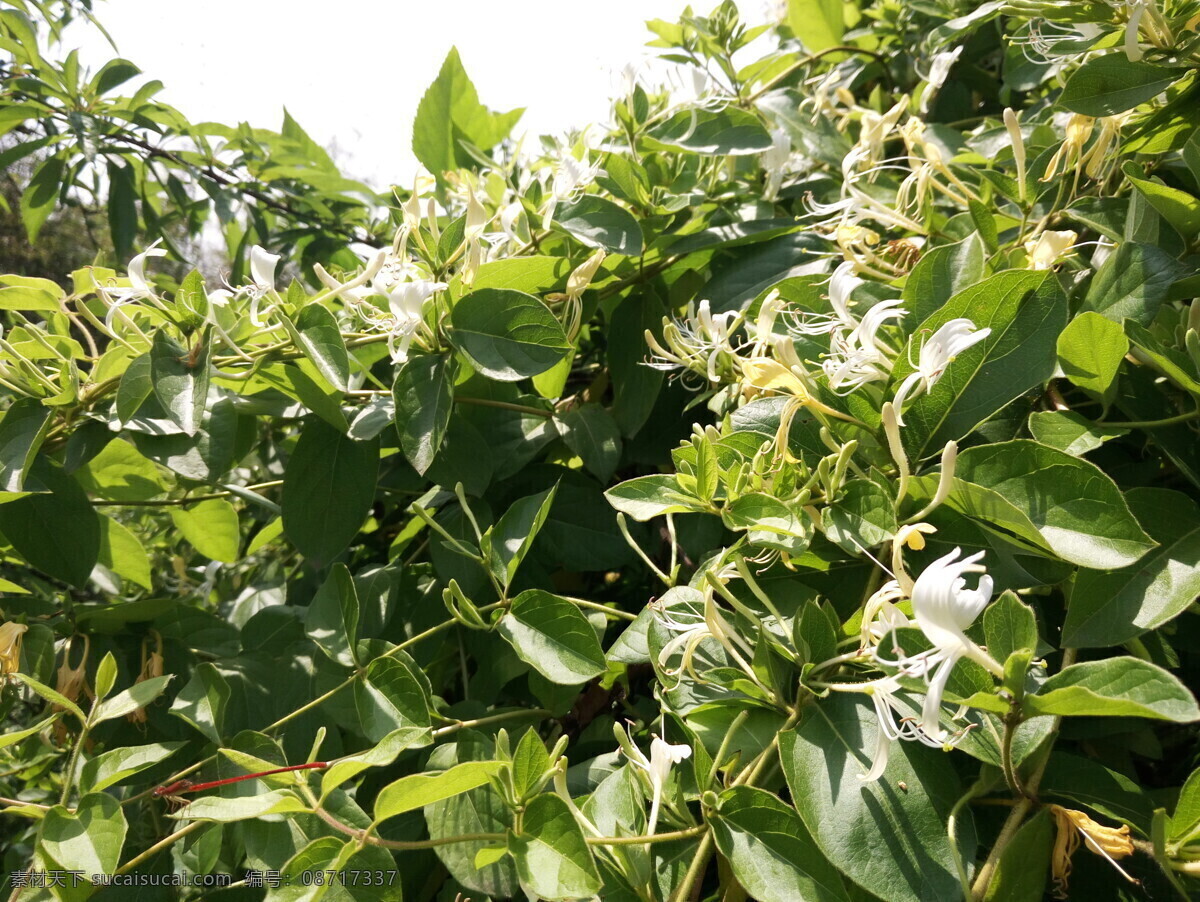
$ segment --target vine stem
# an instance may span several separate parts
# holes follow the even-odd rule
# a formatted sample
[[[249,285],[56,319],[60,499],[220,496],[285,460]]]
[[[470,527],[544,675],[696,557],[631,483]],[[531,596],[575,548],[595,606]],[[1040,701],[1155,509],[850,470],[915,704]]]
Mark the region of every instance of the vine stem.
[[[206,822],[202,820],[196,820],[166,837],[136,856],[116,870],[116,874],[123,874],[132,870],[175,842],[202,827]]]
[[[980,869],[971,888],[971,898],[979,902],[984,898],[993,875],[1003,852],[1036,804],[1035,798],[1037,790],[1049,760],[1050,748],[1047,748],[1045,755],[1035,768],[1025,785],[1026,795],[1018,800],[1005,822],[997,839],[984,864]],[[1073,664],[1077,655],[1077,649],[1069,648],[1064,650],[1060,671]],[[1053,737],[1057,733],[1062,721],[1062,715],[1055,715],[1049,736]]]

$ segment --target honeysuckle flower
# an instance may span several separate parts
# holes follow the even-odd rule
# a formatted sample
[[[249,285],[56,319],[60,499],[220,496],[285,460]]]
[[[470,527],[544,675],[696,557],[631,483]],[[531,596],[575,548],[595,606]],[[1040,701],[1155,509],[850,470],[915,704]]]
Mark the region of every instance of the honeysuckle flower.
[[[964,47],[960,46],[951,51],[946,51],[935,54],[932,59],[929,73],[926,78],[927,86],[922,96],[920,108],[923,116],[927,113],[933,97],[944,84],[952,67],[958,60]]]
[[[109,302],[105,320],[106,327],[111,331],[114,317],[119,306],[139,300],[147,300],[156,301],[155,293],[146,276],[145,269],[147,257],[164,257],[167,253],[166,249],[159,247],[162,238],[155,241],[142,252],[131,259],[127,271],[127,277],[130,283],[129,287],[99,286],[102,296]]]
[[[1081,158],[1080,163],[1086,176],[1091,179],[1101,179],[1116,161],[1118,154],[1111,153],[1120,135],[1121,127],[1133,112],[1130,112],[1099,118],[1100,131],[1092,145]]]
[[[1077,238],[1077,233],[1069,230],[1063,231],[1043,231],[1037,237],[1027,240],[1024,245],[1028,258],[1028,268],[1035,270],[1046,270],[1052,268],[1058,260],[1071,251]]]
[[[892,360],[877,335],[880,328],[889,320],[902,318],[906,312],[900,299],[881,301],[868,310],[857,324],[847,332],[837,328],[831,335],[831,355],[823,361],[822,366],[831,388],[836,391],[852,391],[871,381],[887,380],[892,368]]]
[[[687,744],[670,744],[656,736],[652,739],[649,759],[632,744],[625,751],[631,763],[646,773],[652,789],[651,808],[647,826],[647,835],[654,835],[660,810],[663,791],[673,766],[689,757],[692,751]]]
[[[0,677],[19,671],[21,644],[22,638],[28,629],[28,625],[12,622],[5,622],[0,627]]]
[[[993,581],[980,561],[985,553],[981,551],[960,560],[961,548],[957,548],[928,565],[915,582],[911,594],[914,619],[924,635],[933,645],[932,649],[900,660],[902,673],[925,676],[929,685],[922,713],[922,727],[931,738],[944,738],[939,723],[943,694],[954,666],[964,657],[975,661],[995,675],[1002,676],[1004,667],[966,635],[966,631],[991,600]],[[976,589],[968,589],[963,575],[969,573],[980,574]]]
[[[693,679],[701,683],[706,682],[693,668],[694,655],[701,642],[708,638],[714,639],[736,660],[743,662],[742,655],[753,656],[753,649],[738,633],[725,617],[710,593],[706,593],[703,612],[677,608],[667,608],[652,602],[651,609],[656,620],[669,631],[676,634],[664,645],[658,657],[659,666],[666,675],[675,676],[685,672]],[[677,667],[671,668],[669,663],[677,653],[682,655]]]
[[[1124,824],[1117,828],[1105,826],[1093,820],[1084,812],[1050,803],[1049,810],[1055,820],[1056,836],[1052,858],[1052,874],[1058,898],[1067,898],[1068,881],[1072,867],[1072,858],[1082,840],[1091,851],[1107,860],[1125,879],[1133,883],[1138,883],[1115,860],[1133,855],[1134,849],[1129,826]]]
[[[914,581],[905,568],[903,558],[903,552],[905,548],[916,551],[923,550],[926,544],[923,536],[937,532],[936,527],[927,523],[919,522],[902,526],[896,533],[892,541],[892,573],[905,595],[910,596],[913,590]]]
[[[648,329],[644,335],[648,345],[655,355],[646,365],[662,370],[682,369],[704,375],[710,383],[720,383],[722,372],[730,370],[739,348],[733,345],[732,336],[741,321],[741,314],[735,310],[713,315],[709,300],[701,300],[698,307],[689,302],[685,317],[676,320],[664,319],[664,347]]]
[[[1060,172],[1064,173],[1072,169],[1079,171],[1083,149],[1091,136],[1096,119],[1080,114],[1071,114],[1066,126],[1064,141],[1049,162],[1045,173],[1039,181],[1048,182],[1057,176]]]
[[[250,267],[252,280],[256,288],[263,292],[274,290],[275,284],[275,271],[281,256],[270,253],[260,246],[255,245],[251,248],[250,257]]]
[[[156,630],[151,630],[151,638],[142,639],[141,648],[141,669],[136,679],[135,684],[163,675],[164,667],[163,644],[161,634]],[[146,722],[147,717],[144,706],[137,708],[125,716],[131,723],[140,724]],[[154,644],[154,650],[149,649],[152,637]],[[206,597],[208,593],[204,593],[199,597]]]
[[[582,160],[575,157],[568,151],[564,151],[555,166],[549,188],[549,195],[542,208],[542,230],[550,230],[558,204],[573,200],[593,182],[601,170],[600,163],[590,164],[586,154]]]
[[[874,648],[892,631],[909,625],[909,618],[896,606],[896,602],[907,597],[897,580],[893,579],[886,582],[868,599],[863,608],[860,632],[860,645],[863,650],[873,653]]]
[[[424,322],[424,303],[437,291],[449,287],[446,283],[422,280],[397,283],[387,294],[388,307],[392,316],[383,326],[388,329],[388,345],[394,363],[406,362],[411,344]]]
[[[524,243],[518,231],[524,210],[520,202],[514,202],[506,205],[500,211],[499,219],[502,231],[513,244],[518,245]]]
[[[1024,203],[1026,199],[1026,166],[1027,156],[1025,142],[1020,127],[1018,114],[1011,108],[1005,108],[1003,115],[1003,120],[1010,139],[1017,174],[1016,178],[1018,185],[1019,200]]]
[[[787,132],[780,128],[776,128],[771,131],[772,147],[761,154],[762,165],[767,175],[766,183],[764,189],[764,199],[771,201],[775,199],[781,186],[783,177],[786,173],[792,150],[791,140]]]
[[[916,741],[933,748],[944,748],[947,744],[945,739],[929,733],[922,722],[911,716],[911,707],[897,696],[902,687],[897,677],[886,677],[869,683],[864,690],[870,697],[874,706],[879,726],[876,744],[870,769],[858,778],[864,782],[873,782],[881,776],[889,760],[891,745],[897,740]],[[940,725],[936,733],[941,734]]]
[[[905,425],[902,416],[904,403],[917,391],[930,391],[956,356],[988,337],[991,333],[990,328],[976,330],[973,322],[966,318],[956,318],[947,322],[925,340],[921,346],[915,371],[902,381],[892,402],[896,412],[898,425]]]

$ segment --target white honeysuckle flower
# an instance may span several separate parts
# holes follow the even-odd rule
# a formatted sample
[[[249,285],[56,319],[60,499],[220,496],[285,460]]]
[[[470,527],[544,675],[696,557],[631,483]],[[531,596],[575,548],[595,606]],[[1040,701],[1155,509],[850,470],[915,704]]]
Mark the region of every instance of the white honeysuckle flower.
[[[665,675],[674,676],[686,672],[698,682],[705,682],[691,666],[697,648],[704,639],[712,638],[730,651],[739,646],[741,651],[752,656],[753,650],[725,618],[718,607],[710,600],[706,600],[704,613],[685,609],[670,609],[651,603],[651,610],[656,620],[669,631],[676,634],[661,648],[657,662]],[[682,654],[678,667],[672,668],[668,664],[676,654]]]
[[[1071,251],[1078,236],[1076,232],[1069,230],[1062,231],[1043,231],[1037,237],[1027,240],[1024,245],[1028,258],[1028,268],[1035,270],[1046,270],[1052,268],[1058,260]]]
[[[922,728],[930,737],[941,740],[945,738],[939,725],[943,693],[956,662],[965,657],[975,661],[995,675],[1003,677],[1003,666],[966,635],[967,630],[992,599],[993,581],[980,561],[985,553],[981,551],[960,560],[961,548],[957,548],[928,565],[916,580],[911,593],[914,618],[919,628],[933,645],[933,649],[899,660],[899,666],[905,675],[926,677],[928,688],[922,712]],[[980,574],[976,589],[967,589],[964,576],[968,573]]]
[[[910,707],[898,698],[896,693],[902,688],[898,678],[889,677],[872,682],[865,690],[871,697],[879,724],[876,748],[872,757],[872,767],[858,778],[864,782],[872,782],[881,776],[888,762],[892,743],[898,740],[918,741],[933,748],[944,748],[948,742],[939,735],[931,735],[926,731],[924,723],[911,716]],[[941,734],[940,724],[934,733]]]
[[[681,319],[664,321],[664,347],[648,329],[644,336],[655,356],[646,364],[653,368],[667,371],[681,369],[703,374],[712,383],[720,383],[719,364],[732,361],[740,348],[733,345],[732,336],[741,321],[741,314],[735,310],[713,315],[709,300],[701,300],[698,307],[689,302],[686,315]]]
[[[575,158],[570,151],[564,150],[554,168],[549,187],[549,195],[543,206],[542,213],[542,230],[550,230],[555,212],[560,203],[573,201],[594,181],[601,169],[600,163],[590,164],[586,152],[583,160]]]
[[[437,291],[449,287],[446,283],[422,280],[416,280],[397,284],[386,295],[391,316],[385,326],[388,330],[388,344],[393,363],[402,363],[407,360],[409,348],[424,322],[424,304]]]
[[[118,307],[139,300],[157,300],[145,273],[146,259],[150,257],[164,257],[167,253],[166,249],[158,246],[161,242],[161,238],[155,241],[142,252],[131,259],[127,271],[127,276],[130,284],[128,288],[99,286],[108,303],[105,321],[106,326],[111,333],[113,318]]]
[[[1138,62],[1142,60],[1144,54],[1139,42],[1139,32],[1141,21],[1148,8],[1153,5],[1153,0],[1126,0],[1125,5],[1128,17],[1124,32],[1123,49],[1129,61]]]
[[[883,584],[867,601],[863,608],[860,636],[861,648],[873,654],[876,646],[893,630],[909,626],[909,618],[896,606],[896,602],[906,597],[897,580],[893,579]]]
[[[641,769],[647,774],[652,790],[651,808],[647,826],[647,835],[654,835],[660,809],[663,791],[673,766],[689,757],[693,751],[687,744],[670,744],[655,735],[651,743],[651,752],[649,758],[634,746],[630,745],[626,752],[631,763]]]
[[[944,84],[952,67],[958,60],[963,50],[963,46],[961,45],[953,50],[936,53],[932,60],[929,73],[925,80],[928,84],[921,98],[920,110],[923,117],[927,113],[933,97]]]
[[[518,233],[519,222],[523,214],[523,208],[520,202],[515,201],[501,208],[499,219],[501,228],[508,239],[514,244],[519,245],[523,243]]]
[[[275,271],[281,256],[270,253],[260,246],[256,245],[251,248],[250,259],[251,278],[257,288],[261,291],[270,291],[275,289]]]
[[[906,312],[899,298],[876,303],[848,333],[842,329],[835,329],[831,334],[831,355],[821,363],[831,389],[840,392],[852,391],[869,382],[886,380],[890,375],[893,363],[885,347],[877,337],[878,330],[889,320],[902,318]]]
[[[776,128],[771,131],[772,147],[761,154],[761,163],[767,175],[767,179],[764,189],[764,199],[771,201],[775,199],[780,189],[783,177],[787,171],[792,151],[792,144],[788,134],[783,128]]]
[[[905,402],[917,390],[930,391],[956,356],[988,337],[991,333],[990,328],[976,330],[973,322],[966,318],[956,318],[947,322],[925,340],[921,346],[915,371],[902,381],[893,400],[898,425],[903,426],[902,410]]]

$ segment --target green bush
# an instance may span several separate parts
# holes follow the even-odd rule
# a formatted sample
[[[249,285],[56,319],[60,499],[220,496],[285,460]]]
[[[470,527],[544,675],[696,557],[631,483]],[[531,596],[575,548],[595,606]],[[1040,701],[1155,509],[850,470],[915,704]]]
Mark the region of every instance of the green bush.
[[[62,205],[104,212],[114,253],[57,280],[0,275],[0,539],[3,855],[13,899],[127,898],[136,879],[140,898],[759,900],[990,900],[1187,898],[1200,871],[1196,600],[1200,593],[1200,205],[1199,2],[791,2],[778,25],[747,28],[732,3],[651,27],[663,66],[631,73],[609,121],[562,140],[513,141],[516,113],[487,110],[452,51],[415,116],[413,150],[432,176],[383,196],[347,178],[290,116],[279,133],[191,122],[143,89],[118,93],[138,69],[120,58],[93,74],[54,53],[62,23],[90,6],[7,1],[2,8],[4,164],[27,166],[17,209],[32,243]],[[234,264],[225,286],[175,261],[216,214]],[[190,886],[148,888],[175,873]]]

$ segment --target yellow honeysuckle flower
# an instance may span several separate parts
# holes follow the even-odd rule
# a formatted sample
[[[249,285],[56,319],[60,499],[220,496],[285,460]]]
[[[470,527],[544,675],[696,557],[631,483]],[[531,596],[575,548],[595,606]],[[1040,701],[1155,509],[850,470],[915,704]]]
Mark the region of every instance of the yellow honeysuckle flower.
[[[1071,858],[1082,840],[1092,852],[1105,858],[1124,877],[1132,883],[1138,882],[1116,863],[1116,859],[1127,857],[1133,853],[1134,849],[1128,824],[1117,828],[1105,826],[1093,820],[1084,812],[1052,804],[1047,807],[1055,820],[1057,833],[1052,857],[1052,872],[1058,898],[1066,898],[1067,884],[1072,867]]]
[[[0,625],[0,675],[6,675],[17,672],[19,668],[22,635],[29,629],[25,624],[7,622]]]

